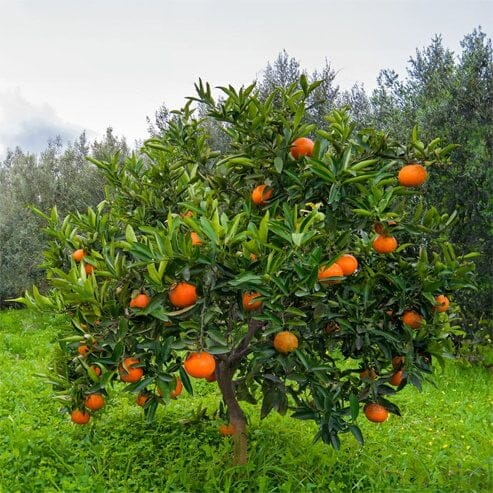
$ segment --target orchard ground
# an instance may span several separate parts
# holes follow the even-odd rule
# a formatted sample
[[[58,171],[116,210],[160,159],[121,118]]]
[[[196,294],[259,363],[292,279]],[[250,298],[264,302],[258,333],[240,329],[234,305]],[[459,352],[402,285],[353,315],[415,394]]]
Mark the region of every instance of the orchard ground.
[[[0,441],[0,492],[168,492],[220,491],[293,492],[317,491],[414,492],[484,492],[492,489],[491,374],[484,366],[471,366],[461,361],[449,361],[444,371],[436,367],[433,378],[437,387],[427,383],[421,394],[411,385],[394,397],[404,415],[400,418],[393,415],[381,425],[368,423],[361,412],[359,419],[366,441],[365,447],[359,446],[351,435],[341,435],[342,446],[339,452],[319,442],[311,446],[316,427],[312,422],[300,421],[272,414],[260,423],[256,409],[246,405],[249,422],[250,455],[248,466],[231,466],[231,439],[221,437],[217,429],[222,422],[214,417],[220,397],[217,385],[195,380],[193,398],[185,392],[167,407],[160,407],[153,424],[146,424],[141,409],[135,403],[135,395],[111,391],[107,405],[88,426],[81,427],[70,423],[67,413],[58,413],[60,404],[51,399],[52,391],[37,374],[46,373],[54,355],[55,341],[64,323],[63,317],[43,317],[25,310],[0,312]]]

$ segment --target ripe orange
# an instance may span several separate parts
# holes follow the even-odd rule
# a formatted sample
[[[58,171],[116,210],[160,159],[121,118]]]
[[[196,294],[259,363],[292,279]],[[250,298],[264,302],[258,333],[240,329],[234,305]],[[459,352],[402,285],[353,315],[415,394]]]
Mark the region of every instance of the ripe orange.
[[[352,254],[346,254],[337,259],[335,263],[341,267],[344,276],[348,276],[353,274],[358,268],[358,261]]]
[[[415,164],[407,164],[401,168],[398,174],[398,180],[400,185],[408,187],[415,187],[420,186],[425,183],[428,177],[428,173],[422,165],[414,163]]]
[[[130,357],[125,359],[118,369],[120,376],[120,378],[123,382],[132,383],[138,382],[144,374],[143,368],[134,366],[139,364],[139,360],[135,358]]]
[[[258,292],[246,292],[242,294],[242,305],[244,310],[247,311],[253,311],[258,309],[262,307],[263,302],[261,301],[252,301],[256,298],[260,297],[262,295]]]
[[[87,263],[85,264],[84,265],[84,269],[86,274],[89,275],[95,270],[95,267],[92,265]]]
[[[392,236],[378,235],[373,242],[373,247],[375,251],[382,254],[386,254],[391,253],[397,249],[398,245],[396,238]]]
[[[105,400],[103,395],[98,393],[92,393],[87,396],[85,400],[85,406],[89,409],[93,411],[95,411],[101,409],[105,404]]]
[[[182,393],[183,389],[183,384],[180,378],[177,378],[176,380],[176,384],[175,389],[170,392],[170,397],[173,399],[175,399]]]
[[[78,424],[83,425],[88,423],[90,419],[90,415],[86,410],[74,409],[70,414],[71,419],[74,423]]]
[[[276,351],[283,354],[287,354],[295,350],[298,346],[298,338],[292,332],[288,331],[282,331],[278,332],[274,338],[273,344]]]
[[[392,376],[389,382],[391,385],[395,386],[399,386],[401,383],[403,379],[403,370],[397,370]]]
[[[378,376],[377,372],[372,368],[367,368],[369,369],[364,369],[364,370],[360,372],[360,377],[362,380],[367,379],[375,380]]]
[[[96,365],[91,365],[89,368],[93,371],[95,375],[99,377],[100,376],[102,372],[100,367]]]
[[[90,351],[90,347],[85,344],[80,344],[77,349],[77,352],[82,356],[86,356]]]
[[[419,313],[413,310],[406,310],[401,317],[402,322],[406,325],[413,329],[419,329],[423,323],[424,319]]]
[[[343,277],[344,275],[343,269],[336,263],[329,266],[319,268],[318,275],[317,277],[319,281],[323,283],[334,284],[341,282],[341,281],[336,279],[334,280],[327,280],[328,278],[333,277]]]
[[[86,254],[84,249],[76,249],[72,254],[72,258],[75,260],[73,261],[79,262],[84,258]]]
[[[231,436],[234,434],[235,430],[235,428],[233,424],[223,424],[219,426],[219,431],[222,436]]]
[[[143,407],[144,407],[147,402],[151,397],[151,396],[152,395],[145,391],[142,391],[137,395],[136,402],[138,406]]]
[[[198,234],[194,231],[193,230],[190,234],[191,242],[193,246],[199,246],[203,244],[203,242]]]
[[[256,186],[251,193],[251,199],[255,205],[263,206],[267,205],[268,201],[272,196],[273,192],[273,189],[265,184]]]
[[[400,355],[397,355],[392,358],[392,367],[395,369],[399,369],[403,366],[405,361],[405,357]]]
[[[132,308],[138,308],[143,309],[147,307],[150,303],[151,301],[151,297],[145,293],[141,293],[130,300],[129,306]]]
[[[311,139],[304,137],[300,137],[293,141],[291,145],[291,154],[294,159],[297,159],[302,156],[306,156],[310,157],[312,155],[314,147],[314,143]]]
[[[364,407],[364,413],[368,420],[372,422],[380,423],[386,421],[390,413],[382,405],[375,403],[367,403]]]
[[[173,285],[169,291],[169,299],[172,305],[178,308],[185,308],[191,306],[196,303],[198,298],[196,290],[196,287],[192,284],[183,281]]]
[[[442,313],[448,310],[449,306],[450,303],[448,298],[444,295],[438,295],[434,298],[438,304],[439,305],[435,306],[435,310],[440,313]]]
[[[191,376],[197,378],[205,378],[211,375],[215,371],[216,363],[215,359],[210,353],[203,351],[199,352],[191,352],[184,362],[184,367],[186,372]]]

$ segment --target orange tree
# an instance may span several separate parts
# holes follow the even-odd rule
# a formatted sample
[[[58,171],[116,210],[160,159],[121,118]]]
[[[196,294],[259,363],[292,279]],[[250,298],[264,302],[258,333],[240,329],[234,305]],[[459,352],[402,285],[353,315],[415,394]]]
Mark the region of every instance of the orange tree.
[[[436,166],[444,166],[452,146],[441,147],[438,139],[425,145],[414,130],[409,143],[403,145],[372,129],[357,131],[344,110],[331,112],[323,129],[307,123],[305,103],[317,85],[302,78],[295,84],[260,99],[253,86],[238,90],[225,86],[222,99],[215,100],[208,84],[198,83],[197,94],[173,118],[163,136],[146,141],[140,151],[121,161],[118,155],[107,162],[92,160],[102,171],[106,181],[106,200],[96,208],[60,219],[55,210],[44,216],[51,240],[44,264],[52,290],[44,296],[35,288],[21,300],[37,308],[66,311],[72,324],[59,340],[63,355],[50,378],[70,414],[86,424],[88,395],[97,394],[97,405],[103,408],[108,387],[123,380],[126,391],[134,393],[148,420],[154,417],[158,405],[170,403],[184,388],[191,394],[195,377],[218,382],[228,418],[220,433],[233,435],[236,463],[246,462],[247,434],[246,419],[239,402],[259,403],[262,419],[272,411],[315,421],[319,428],[316,437],[338,449],[341,433],[351,432],[360,443],[364,441],[356,420],[362,407],[369,420],[384,421],[389,413],[400,414],[391,397],[409,384],[417,387],[450,347],[450,334],[458,330],[453,300],[455,290],[473,287],[471,255],[457,256],[447,238],[447,229],[455,218],[424,207],[421,198]],[[226,134],[227,149],[218,153],[206,132],[212,123]],[[205,117],[195,118],[192,103],[199,100]],[[415,168],[400,172],[409,163]]]

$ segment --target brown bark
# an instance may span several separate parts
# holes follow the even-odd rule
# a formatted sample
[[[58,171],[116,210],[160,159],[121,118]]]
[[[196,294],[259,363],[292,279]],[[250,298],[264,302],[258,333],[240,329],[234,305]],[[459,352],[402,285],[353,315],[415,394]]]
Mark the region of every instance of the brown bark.
[[[235,394],[233,383],[233,377],[235,369],[227,359],[225,360],[219,360],[216,372],[217,381],[229,414],[230,422],[234,427],[234,433],[233,437],[234,447],[234,452],[233,461],[235,465],[243,465],[247,463],[247,429],[246,418],[239,404]]]
[[[234,427],[233,442],[234,440],[234,456],[233,460],[235,465],[243,465],[247,463],[247,425],[246,418],[237,400],[234,388],[233,377],[242,360],[249,352],[249,346],[256,333],[264,327],[264,322],[250,319],[247,332],[236,348],[229,353],[217,356],[216,378],[229,414],[230,422]]]

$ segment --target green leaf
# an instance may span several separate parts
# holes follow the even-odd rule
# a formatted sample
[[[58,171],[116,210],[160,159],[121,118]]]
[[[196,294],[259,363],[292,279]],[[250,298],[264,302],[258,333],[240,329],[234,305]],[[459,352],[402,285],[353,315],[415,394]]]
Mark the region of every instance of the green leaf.
[[[210,221],[203,217],[200,218],[200,223],[202,228],[204,232],[214,245],[218,244],[218,236]]]
[[[283,169],[283,161],[281,157],[276,157],[274,160],[274,167],[277,173],[281,173]]]
[[[354,421],[357,417],[359,413],[359,402],[357,396],[353,394],[352,393],[349,397],[350,406],[351,418]]]
[[[264,215],[264,216],[261,221],[259,226],[258,237],[259,241],[263,244],[266,244],[268,239],[269,224],[269,220],[270,216],[269,211],[267,210]]]
[[[261,409],[260,418],[263,419],[268,416],[274,407],[276,397],[275,392],[272,387],[268,387],[264,394],[262,402]]]
[[[180,377],[184,386],[184,387],[190,395],[193,395],[193,388],[190,379],[183,366],[180,365],[179,371]]]
[[[131,243],[136,242],[137,242],[137,238],[133,229],[131,225],[129,224],[127,224],[125,231],[125,235],[127,242]]]
[[[349,424],[348,428],[359,443],[363,446],[364,444],[364,439],[362,433],[360,429],[357,425],[353,424]]]

